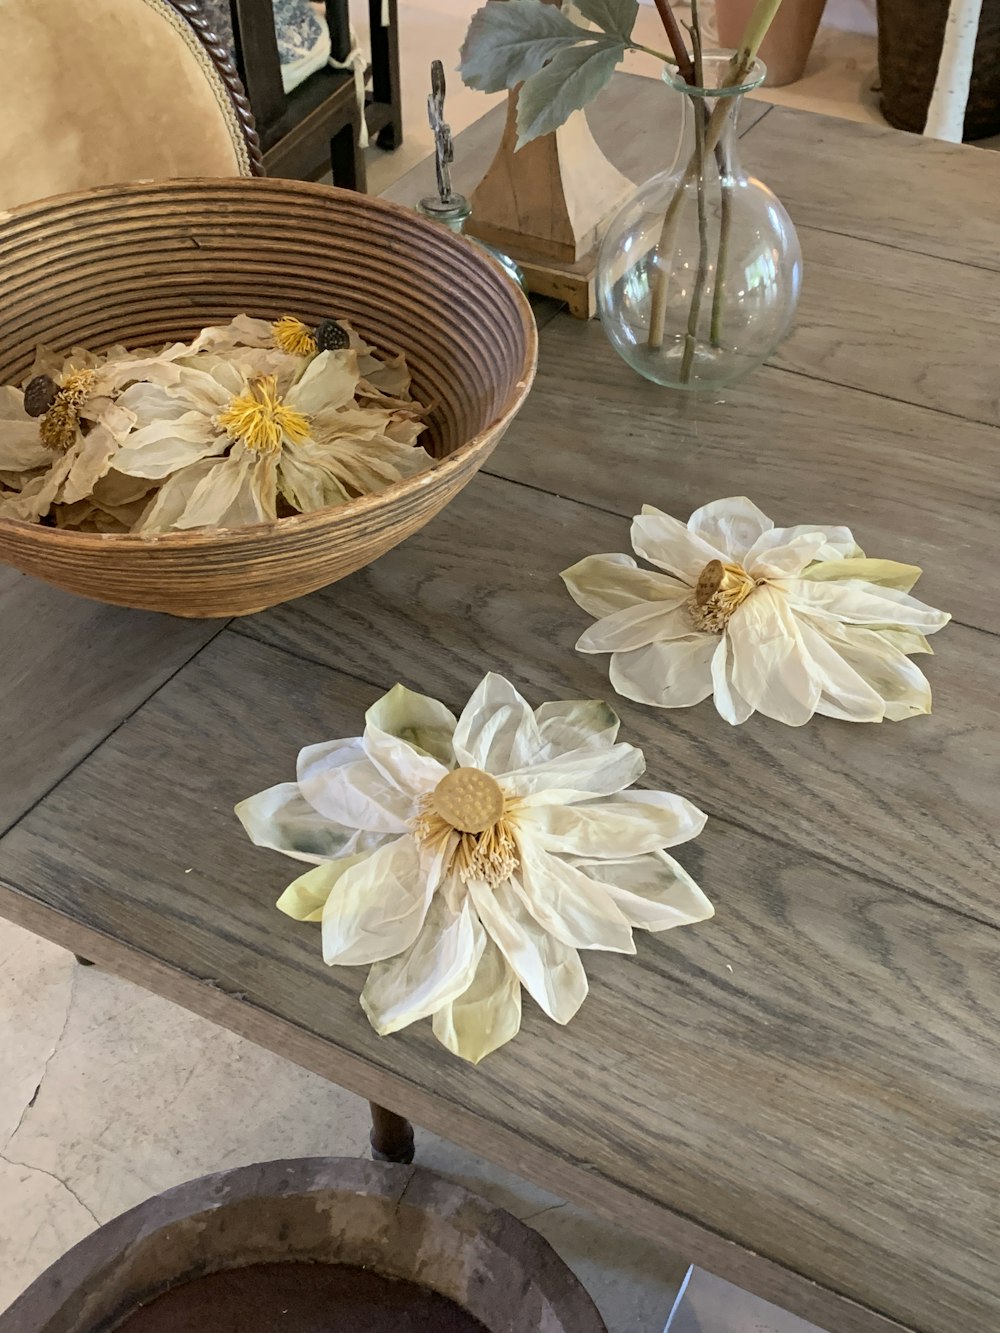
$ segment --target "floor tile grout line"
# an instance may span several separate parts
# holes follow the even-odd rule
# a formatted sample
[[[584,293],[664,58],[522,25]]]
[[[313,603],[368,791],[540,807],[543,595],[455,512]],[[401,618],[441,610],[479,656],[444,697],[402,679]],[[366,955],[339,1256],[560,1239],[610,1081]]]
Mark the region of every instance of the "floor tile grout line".
[[[925,903],[939,910],[950,912],[990,929],[1000,931],[1000,921],[992,922],[956,905],[939,901],[912,887],[900,884],[868,871],[854,870],[835,860],[825,852],[785,841],[750,824],[745,824],[724,813],[714,811],[702,801],[709,819],[759,837],[772,845],[808,856],[821,864],[841,872],[845,870],[863,877],[870,883]],[[392,687],[348,671],[251,633],[234,620],[228,628],[233,633],[271,650],[286,654],[297,661],[326,670],[372,688],[385,690]]]

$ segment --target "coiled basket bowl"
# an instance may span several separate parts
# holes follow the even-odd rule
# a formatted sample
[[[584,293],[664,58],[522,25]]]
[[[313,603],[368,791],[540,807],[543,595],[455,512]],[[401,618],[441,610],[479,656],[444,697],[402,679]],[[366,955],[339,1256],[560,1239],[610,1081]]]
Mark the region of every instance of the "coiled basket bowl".
[[[368,564],[426,524],[472,478],[503,435],[531,387],[538,345],[532,312],[522,294],[476,246],[400,207],[348,191],[284,180],[225,179],[141,183],[68,195],[26,205],[0,217],[0,383],[21,383],[40,342],[56,347],[146,346],[192,336],[203,326],[227,321],[240,312],[273,319],[290,312],[310,323],[328,316],[347,318],[381,353],[406,353],[416,397],[431,409],[422,442],[436,460],[435,467],[384,492],[336,507],[246,528],[149,535],[80,533],[0,519],[0,560],[65,589],[107,602],[197,618],[247,614],[323,587]]]

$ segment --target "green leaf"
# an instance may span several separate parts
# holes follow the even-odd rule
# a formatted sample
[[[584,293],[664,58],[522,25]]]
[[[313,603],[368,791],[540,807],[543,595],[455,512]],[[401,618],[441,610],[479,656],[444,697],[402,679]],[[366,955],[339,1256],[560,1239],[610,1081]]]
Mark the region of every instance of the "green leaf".
[[[818,561],[807,567],[800,577],[813,581],[839,580],[853,578],[907,592],[911,590],[922,572],[920,567],[877,558],[855,557],[837,560]]]
[[[524,84],[519,95],[517,120],[518,136],[517,149],[542,135],[552,132],[565,122],[573,112],[582,108],[598,94],[609,81],[626,48],[624,42],[591,33],[592,40],[586,44],[559,51],[539,72],[532,75]]]
[[[624,42],[629,42],[639,9],[637,0],[574,0],[574,7],[582,17],[595,23],[603,32]]]
[[[473,15],[461,52],[459,71],[467,87],[486,92],[495,92],[514,87],[539,71],[553,55],[595,35],[591,32],[571,22],[557,6],[536,0],[492,0]]]

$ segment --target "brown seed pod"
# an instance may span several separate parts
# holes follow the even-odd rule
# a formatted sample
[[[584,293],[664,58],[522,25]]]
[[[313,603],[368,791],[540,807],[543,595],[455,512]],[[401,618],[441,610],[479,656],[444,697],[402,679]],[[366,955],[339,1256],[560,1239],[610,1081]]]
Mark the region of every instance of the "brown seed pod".
[[[52,406],[60,389],[57,384],[48,374],[41,374],[31,379],[24,391],[24,408],[27,415],[37,418],[43,416]]]
[[[348,332],[336,321],[332,319],[324,319],[316,328],[314,334],[319,351],[340,350],[349,347],[350,341]]]
[[[695,590],[694,598],[697,605],[706,606],[722,585],[725,573],[723,563],[716,559],[709,562],[701,572]]]

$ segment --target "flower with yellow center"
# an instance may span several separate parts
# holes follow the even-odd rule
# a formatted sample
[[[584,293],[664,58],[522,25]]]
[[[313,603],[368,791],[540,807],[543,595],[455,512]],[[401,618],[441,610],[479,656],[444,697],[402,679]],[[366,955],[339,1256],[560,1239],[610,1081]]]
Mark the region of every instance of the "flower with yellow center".
[[[622,696],[659,707],[688,707],[712,695],[719,713],[732,724],[744,722],[755,710],[789,725],[802,725],[816,713],[851,721],[897,720],[930,711],[930,687],[908,654],[931,651],[925,636],[941,628],[950,617],[907,595],[920,573],[919,567],[866,558],[848,528],[813,525],[779,529],[746,497],[715,501],[694,512],[686,525],[648,505],[632,522],[634,551],[663,572],[646,571],[626,554],[589,556],[561,575],[573,598],[598,621],[576,643],[582,653],[611,653],[610,679]]]
[[[457,720],[441,703],[397,686],[367,711],[364,736],[307,747],[299,756],[297,781],[270,788],[236,807],[251,840],[316,865],[284,891],[278,906],[296,919],[321,921],[326,963],[372,966],[360,1001],[377,1031],[386,1035],[429,1015],[437,1038],[462,1058],[477,1061],[517,1034],[523,987],[554,1021],[568,1023],[586,996],[587,979],[578,953],[586,948],[635,953],[634,928],[658,931],[711,917],[712,905],[666,849],[697,836],[706,817],[684,798],[663,792],[627,790],[645,768],[640,750],[617,742],[618,718],[603,702],[547,703],[534,711],[503,677],[487,675]]]
[[[290,406],[277,395],[277,377],[273,375],[257,375],[248,381],[246,392],[232,399],[225,410],[216,419],[217,425],[223,428],[232,440],[242,442],[246,448],[257,454],[277,454],[286,441],[295,445],[303,443],[310,436],[310,418]]]
[[[282,351],[292,356],[309,357],[316,355],[318,347],[314,331],[294,316],[287,315],[274,322],[270,329],[275,345]]]

